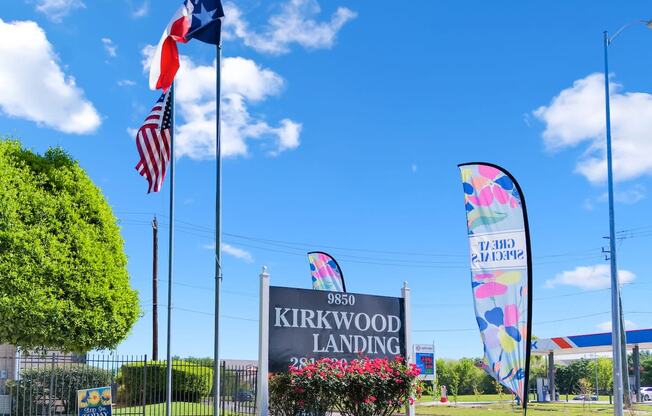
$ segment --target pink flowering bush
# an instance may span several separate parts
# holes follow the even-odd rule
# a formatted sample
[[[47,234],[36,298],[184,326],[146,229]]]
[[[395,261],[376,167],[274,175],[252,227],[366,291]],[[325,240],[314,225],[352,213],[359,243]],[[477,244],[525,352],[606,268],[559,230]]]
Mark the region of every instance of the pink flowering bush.
[[[338,397],[335,391],[338,380],[331,375],[332,365],[331,360],[321,360],[300,369],[291,366],[289,373],[282,373],[271,376],[269,382],[269,408],[271,416],[298,416],[306,413],[314,415],[324,415],[333,408]]]
[[[362,359],[349,362],[327,359],[323,359],[300,368],[291,367],[289,372],[272,376],[270,380],[270,412],[272,416],[296,416],[306,412],[315,415],[326,415],[329,411],[336,410],[343,416],[390,416],[420,395],[417,379],[420,370],[413,364],[407,364],[400,356],[393,360],[381,359]]]

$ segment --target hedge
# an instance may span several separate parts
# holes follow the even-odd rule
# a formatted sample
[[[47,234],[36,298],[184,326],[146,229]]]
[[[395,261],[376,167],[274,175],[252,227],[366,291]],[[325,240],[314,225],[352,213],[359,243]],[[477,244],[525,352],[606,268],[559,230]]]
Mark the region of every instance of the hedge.
[[[122,365],[117,378],[118,387],[117,402],[122,405],[132,406],[142,404],[143,400],[143,393],[148,404],[161,403],[166,401],[166,363],[158,361],[147,362],[146,369],[144,363],[133,363]],[[199,402],[209,396],[212,388],[213,370],[210,368],[182,361],[173,361],[172,374],[173,382],[172,401]]]
[[[12,395],[16,398],[17,402],[12,408],[12,412],[18,410],[19,415],[26,411],[30,414],[48,414],[50,399],[58,406],[63,406],[63,414],[72,414],[75,409],[77,397],[77,390],[85,389],[102,386],[108,386],[112,384],[112,372],[83,364],[66,367],[54,367],[29,369],[23,370],[19,381],[10,381],[7,386]]]

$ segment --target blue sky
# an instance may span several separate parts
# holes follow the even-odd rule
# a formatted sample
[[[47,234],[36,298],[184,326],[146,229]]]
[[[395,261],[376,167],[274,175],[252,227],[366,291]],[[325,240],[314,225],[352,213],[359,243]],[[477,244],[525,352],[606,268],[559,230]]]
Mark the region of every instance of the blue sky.
[[[223,225],[225,233],[222,351],[227,358],[256,358],[258,275],[263,264],[269,267],[273,284],[308,288],[311,282],[305,252],[323,248],[339,260],[351,292],[398,296],[404,279],[413,290],[414,342],[435,342],[440,357],[481,356],[482,350],[472,308],[465,219],[458,163],[481,160],[500,164],[512,172],[523,187],[529,210],[534,260],[534,335],[544,337],[601,331],[609,317],[609,292],[605,290],[606,262],[600,252],[608,232],[603,162],[602,30],[612,31],[632,20],[652,17],[649,5],[642,1],[619,3],[605,1],[461,2],[450,1],[374,2],[295,0],[268,2],[247,0],[226,3],[224,46],[224,164]],[[57,144],[69,151],[100,186],[121,222],[133,287],[139,290],[144,315],[117,352],[139,354],[151,352],[151,219],[155,213],[166,230],[168,190],[148,196],[146,182],[133,170],[138,158],[132,134],[159,95],[148,90],[143,61],[180,2],[169,0],[20,0],[4,4],[0,14],[0,131],[38,152]],[[193,41],[179,47],[183,56],[178,88],[177,228],[174,295],[174,355],[212,355],[213,297],[212,229],[214,225],[213,91],[215,48]],[[617,186],[617,230],[629,230],[619,242],[619,263],[624,281],[623,302],[627,320],[640,329],[652,326],[651,283],[645,263],[652,235],[649,198],[652,145],[651,33],[640,26],[625,31],[610,48]],[[160,279],[166,280],[167,240],[161,231]],[[165,309],[160,310],[161,346],[165,338]],[[160,282],[160,305],[165,305],[166,282]]]

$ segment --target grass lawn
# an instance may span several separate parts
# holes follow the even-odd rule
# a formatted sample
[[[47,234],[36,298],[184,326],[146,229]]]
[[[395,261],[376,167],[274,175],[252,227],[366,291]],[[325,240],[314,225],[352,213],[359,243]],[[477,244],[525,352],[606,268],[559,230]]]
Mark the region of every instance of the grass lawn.
[[[458,402],[482,402],[489,401],[493,402],[502,401],[512,401],[512,394],[502,394],[502,399],[500,394],[482,394],[480,395],[460,395],[456,398]],[[426,402],[439,401],[439,396],[422,396],[417,402]],[[454,397],[450,394],[448,398],[450,402],[454,402]]]
[[[470,402],[510,402],[514,397],[510,394],[503,394],[502,397],[498,394],[483,394],[479,395],[459,395],[457,398],[457,402],[461,403]],[[417,402],[426,402],[439,401],[439,396],[422,396]],[[569,403],[581,404],[581,401],[574,401],[572,400],[575,395],[568,395]],[[609,401],[609,396],[605,395],[599,395],[599,401]],[[448,397],[449,402],[455,402],[454,396],[450,395]],[[560,396],[560,401],[566,401],[566,396],[564,395]],[[529,400],[535,400],[532,396]]]
[[[208,416],[212,415],[212,406],[206,404],[200,403],[172,402],[171,415],[196,416]],[[142,406],[134,406],[136,407],[116,408],[114,406],[113,414],[117,416],[132,416],[142,415]],[[166,407],[165,403],[147,405],[146,408],[145,416],[164,416],[166,413]],[[241,414],[227,411],[223,413],[219,413],[224,416],[240,416]]]
[[[416,415],[458,416],[479,415],[508,416],[521,415],[523,411],[518,408],[514,407],[509,404],[500,404],[496,404],[480,406],[463,405],[461,406],[418,406],[416,410]],[[565,403],[545,404],[531,403],[528,407],[528,415],[539,416],[543,416],[564,415],[569,416],[592,415],[611,415],[613,412],[613,407],[608,405],[604,405],[587,402],[584,406],[582,403]],[[624,414],[641,415],[652,415],[652,407],[643,406],[637,411]]]
[[[499,399],[499,395],[482,395],[478,396],[458,396],[458,406],[452,405],[439,405],[433,406],[417,405],[416,415],[449,416],[477,416],[481,415],[504,416],[522,415],[522,411],[518,408],[507,402],[484,405],[464,405],[463,403],[478,401],[494,401]],[[528,415],[537,416],[550,416],[561,415],[568,416],[601,415],[607,416],[613,413],[612,405],[576,402],[564,403],[547,404],[531,403],[528,407]],[[205,416],[212,415],[212,406],[202,403],[173,402],[172,415],[195,416]],[[114,408],[113,415],[120,416],[143,415],[141,406],[123,408]],[[147,405],[145,416],[165,416],[165,403]],[[625,412],[626,415],[642,416],[647,415],[652,416],[652,406],[640,406],[636,412]],[[245,415],[227,411],[222,416],[243,416]],[[509,395],[503,395],[503,400],[509,400]],[[432,397],[428,397],[425,401],[432,401]]]

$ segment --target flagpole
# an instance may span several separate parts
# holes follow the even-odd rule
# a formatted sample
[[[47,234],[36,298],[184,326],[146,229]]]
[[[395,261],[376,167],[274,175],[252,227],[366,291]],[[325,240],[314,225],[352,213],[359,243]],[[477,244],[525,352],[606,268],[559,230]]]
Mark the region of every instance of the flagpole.
[[[170,129],[170,175],[169,179],[170,187],[169,212],[169,243],[168,266],[168,297],[167,302],[168,306],[167,323],[167,341],[166,396],[166,416],[171,416],[172,394],[172,357],[171,353],[172,313],[173,264],[174,238],[174,201],[175,163],[174,149],[175,111],[175,100],[174,81],[170,87],[170,100],[172,100],[172,125]]]
[[[221,377],[220,370],[219,333],[220,325],[220,306],[222,275],[221,254],[221,176],[222,171],[221,148],[220,108],[221,88],[221,40],[216,46],[216,172],[215,219],[216,223],[215,228],[215,300],[214,323],[214,367],[213,382],[215,394],[213,405],[213,416],[219,416],[220,412],[220,406],[221,388],[220,381]]]

